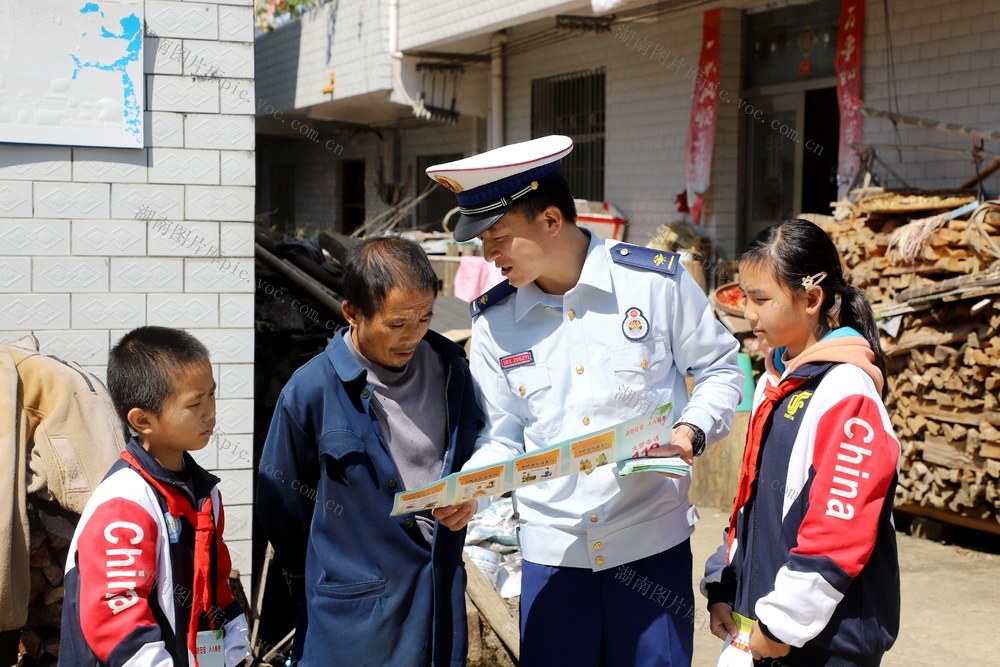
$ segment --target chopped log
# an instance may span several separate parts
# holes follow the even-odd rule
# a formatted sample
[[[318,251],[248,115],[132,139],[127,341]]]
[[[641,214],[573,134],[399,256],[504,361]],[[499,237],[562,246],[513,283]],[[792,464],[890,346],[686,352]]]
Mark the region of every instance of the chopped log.
[[[519,624],[511,615],[503,599],[478,568],[471,560],[467,554],[463,552],[463,556],[467,577],[467,591],[476,607],[504,645],[515,657],[519,659]]]

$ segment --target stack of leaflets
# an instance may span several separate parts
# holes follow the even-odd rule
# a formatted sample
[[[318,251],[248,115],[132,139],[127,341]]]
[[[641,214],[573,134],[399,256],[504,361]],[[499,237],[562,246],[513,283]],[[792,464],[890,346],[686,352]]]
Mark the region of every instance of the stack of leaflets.
[[[660,472],[672,477],[684,477],[689,474],[691,466],[678,457],[665,457],[648,456],[627,460],[618,464],[620,477],[640,472]]]
[[[672,426],[671,416],[672,404],[668,403],[619,424],[581,435],[576,438],[546,447],[533,450],[507,461],[452,474],[428,485],[396,493],[392,516],[452,505],[481,498],[494,496],[523,487],[574,474],[590,474],[598,467],[646,457],[649,451],[670,443]],[[679,462],[667,458],[654,459],[659,465],[670,464],[670,470],[675,470]]]

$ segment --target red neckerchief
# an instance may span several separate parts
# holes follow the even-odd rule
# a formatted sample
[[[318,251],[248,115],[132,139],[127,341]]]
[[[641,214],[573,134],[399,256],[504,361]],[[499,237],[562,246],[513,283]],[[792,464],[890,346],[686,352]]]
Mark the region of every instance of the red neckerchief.
[[[810,379],[806,377],[793,377],[782,380],[775,387],[767,384],[761,401],[753,415],[745,445],[738,488],[735,498],[728,531],[726,562],[729,563],[732,547],[736,534],[737,515],[750,498],[757,475],[763,434],[775,406],[785,397]]]
[[[211,496],[207,497],[201,509],[197,511],[185,500],[149,474],[137,460],[126,450],[121,453],[121,458],[135,468],[144,479],[166,499],[168,511],[175,518],[185,517],[190,525],[195,528],[194,571],[192,590],[192,605],[188,631],[187,644],[195,662],[194,667],[198,667],[197,650],[197,640],[198,624],[202,613],[210,609],[212,597],[210,575],[211,546],[216,528],[213,512]],[[214,629],[213,618],[208,614],[210,627]]]

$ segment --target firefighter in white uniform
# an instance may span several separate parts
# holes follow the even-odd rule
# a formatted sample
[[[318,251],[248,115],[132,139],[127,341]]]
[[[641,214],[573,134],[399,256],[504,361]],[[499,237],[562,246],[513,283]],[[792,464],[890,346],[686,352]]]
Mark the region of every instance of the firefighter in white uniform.
[[[648,442],[649,454],[692,458],[727,433],[741,395],[743,375],[737,364],[737,342],[713,316],[704,293],[683,269],[677,254],[606,241],[575,225],[575,208],[558,161],[573,149],[568,137],[553,136],[510,146],[426,170],[431,177],[456,192],[462,213],[454,234],[458,241],[481,237],[486,260],[494,262],[508,279],[472,302],[473,329],[470,365],[491,420],[465,469],[487,465],[607,427],[670,402],[675,423],[671,443]],[[522,665],[688,665],[691,661],[694,614],[689,537],[698,516],[687,498],[690,478],[675,479],[651,473],[620,477],[614,465],[517,489],[514,495],[524,560],[521,603]],[[478,507],[472,502],[434,511],[445,527],[463,527]],[[694,393],[688,400],[685,375],[695,377]]]

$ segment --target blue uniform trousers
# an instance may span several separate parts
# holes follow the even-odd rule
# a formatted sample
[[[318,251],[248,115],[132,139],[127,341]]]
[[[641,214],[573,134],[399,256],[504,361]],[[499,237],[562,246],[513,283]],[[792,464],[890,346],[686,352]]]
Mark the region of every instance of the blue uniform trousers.
[[[669,550],[619,567],[597,572],[581,568],[546,566],[524,561],[520,605],[521,647],[521,667],[551,667],[557,665],[580,667],[686,667],[691,665],[695,611],[692,584],[692,557],[689,539]]]

